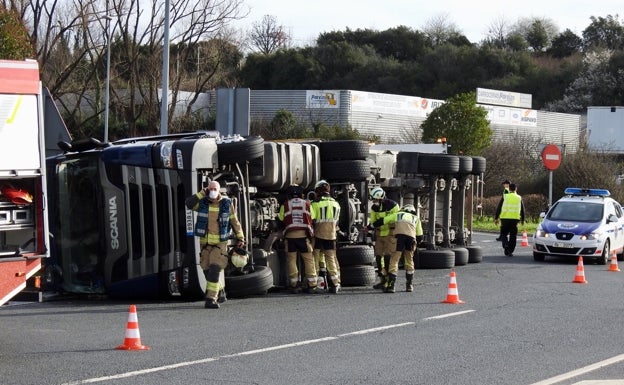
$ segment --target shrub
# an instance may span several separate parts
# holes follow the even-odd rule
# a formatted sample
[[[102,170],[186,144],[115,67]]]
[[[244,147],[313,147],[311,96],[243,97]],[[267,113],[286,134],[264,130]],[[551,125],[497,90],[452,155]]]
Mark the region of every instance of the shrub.
[[[546,196],[539,194],[528,194],[523,196],[522,195],[525,211],[525,220],[531,222],[539,221],[539,217],[540,213],[546,210],[548,206],[548,200]],[[482,203],[482,216],[487,217],[494,217],[496,210],[501,198],[500,194],[499,196],[488,197],[483,199]]]

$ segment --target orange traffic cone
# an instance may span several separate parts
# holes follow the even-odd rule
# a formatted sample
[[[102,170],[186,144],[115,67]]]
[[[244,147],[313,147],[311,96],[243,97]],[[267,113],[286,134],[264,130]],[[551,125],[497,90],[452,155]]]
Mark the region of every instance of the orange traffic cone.
[[[150,348],[141,344],[136,307],[135,305],[130,305],[130,308],[125,335],[124,343],[116,347],[116,349],[121,350],[146,350],[150,349]]]
[[[584,271],[583,258],[579,257],[577,265],[575,279],[574,277],[573,283],[580,283],[584,284],[588,283],[585,279]]]
[[[527,233],[525,229],[522,234],[521,247],[527,247],[529,246]]]
[[[617,255],[615,251],[614,251],[612,255],[611,262],[608,271],[610,271],[619,272],[620,270],[618,266],[617,259]]]
[[[448,288],[447,295],[446,299],[441,303],[458,304],[465,303],[459,299],[458,291],[455,272],[451,270],[450,275],[450,282]]]

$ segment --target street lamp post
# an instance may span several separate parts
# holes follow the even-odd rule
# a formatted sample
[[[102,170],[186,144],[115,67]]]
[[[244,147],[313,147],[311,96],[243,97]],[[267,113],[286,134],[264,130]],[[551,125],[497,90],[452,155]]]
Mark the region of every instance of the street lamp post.
[[[104,125],[104,142],[107,143],[109,134],[109,115],[110,93],[110,57],[111,45],[110,26],[110,22],[112,19],[112,17],[108,15],[103,16],[106,20],[106,35],[107,43],[106,66],[105,95],[105,102]]]

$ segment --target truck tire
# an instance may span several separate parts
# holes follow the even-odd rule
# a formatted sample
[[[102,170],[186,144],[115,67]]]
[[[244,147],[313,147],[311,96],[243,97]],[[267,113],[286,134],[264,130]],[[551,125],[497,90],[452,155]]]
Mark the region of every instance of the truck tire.
[[[482,262],[482,256],[483,252],[481,247],[480,246],[476,246],[468,245],[470,246],[465,246],[469,253],[468,263],[478,263]]]
[[[217,148],[218,156],[218,161],[220,165],[228,165],[242,163],[258,158],[264,155],[264,139],[258,136],[251,136],[242,141],[218,144]]]
[[[484,157],[474,156],[471,158],[473,159],[472,172],[473,175],[479,175],[485,172],[486,168],[486,160]]]
[[[455,266],[463,266],[467,264],[469,259],[469,251],[465,248],[461,247],[457,247],[452,249],[455,255]]]
[[[367,245],[355,245],[351,246],[347,246],[337,249],[337,256],[338,262],[340,267],[354,266],[361,265],[373,265],[375,262],[375,258],[374,251],[372,247]]]
[[[321,177],[329,181],[363,181],[367,179],[371,176],[371,167],[367,160],[335,160],[333,161],[321,161]]]
[[[267,294],[269,289],[273,287],[273,277],[272,270],[266,266],[254,265],[254,272],[238,275],[225,276],[225,289],[228,297],[234,298],[252,295],[263,295]]]
[[[420,154],[418,164],[419,173],[426,174],[455,174],[459,172],[459,158],[453,155],[439,154]]]
[[[452,250],[446,249],[442,249],[440,250],[425,250],[419,251],[419,267],[423,269],[440,269],[451,268],[455,266],[455,254]]]
[[[459,174],[463,175],[467,175],[471,173],[473,168],[473,158],[469,156],[459,156]]]
[[[369,146],[366,141],[354,140],[335,140],[331,141],[319,142],[319,149],[322,161],[343,160],[365,160],[369,154]]]
[[[371,286],[375,284],[376,279],[376,275],[375,268],[370,265],[360,265],[358,266],[347,266],[343,268],[341,266],[341,285],[346,287],[347,286]]]

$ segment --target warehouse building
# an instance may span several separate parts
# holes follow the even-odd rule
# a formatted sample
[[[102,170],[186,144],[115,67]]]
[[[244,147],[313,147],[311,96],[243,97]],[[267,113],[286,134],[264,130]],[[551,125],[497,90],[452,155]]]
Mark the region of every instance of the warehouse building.
[[[414,96],[408,96],[349,90],[250,90],[249,105],[249,114],[251,121],[270,122],[280,109],[289,111],[305,125],[312,126],[319,124],[349,126],[356,130],[364,137],[378,137],[384,143],[398,143],[420,138],[420,126],[432,110],[441,105],[445,101]],[[506,105],[487,104],[478,103],[488,111],[488,115],[494,134],[494,140],[514,140],[518,138],[531,137],[542,143],[559,145],[569,153],[577,152],[579,146],[581,129],[581,115],[533,110],[529,107],[515,107],[513,103]],[[501,91],[497,93],[514,94]]]

